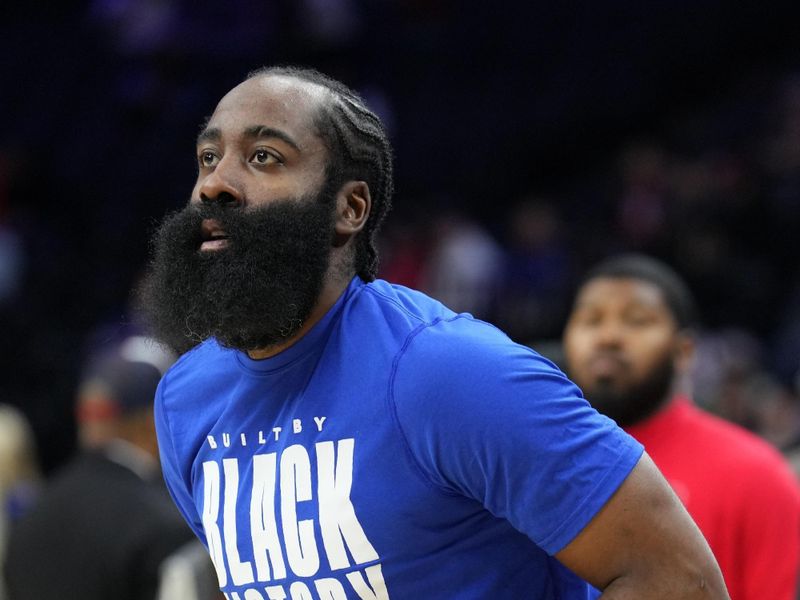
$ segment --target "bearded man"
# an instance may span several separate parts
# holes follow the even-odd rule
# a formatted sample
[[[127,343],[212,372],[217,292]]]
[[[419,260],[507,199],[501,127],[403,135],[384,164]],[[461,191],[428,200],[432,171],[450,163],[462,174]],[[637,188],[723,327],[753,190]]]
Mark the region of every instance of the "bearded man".
[[[256,71],[223,98],[201,132],[197,144],[198,178],[188,207],[167,218],[156,237],[154,256],[142,299],[158,336],[184,355],[161,381],[156,399],[159,444],[166,481],[181,512],[208,549],[227,600],[570,598],[586,598],[602,589],[604,598],[728,598],[720,573],[704,539],[639,444],[590,407],[573,384],[550,362],[467,314],[456,314],[424,294],[376,279],[375,236],[392,196],[391,150],[381,121],[344,85],[312,70],[275,68]]]
[[[776,449],[754,435],[695,406],[690,399],[690,371],[695,348],[696,307],[689,288],[669,266],[651,257],[633,254],[613,257],[593,267],[580,287],[564,333],[564,351],[570,373],[596,409],[610,417],[643,444],[687,508],[709,542],[734,600],[796,600],[800,564],[800,490],[793,473]]]

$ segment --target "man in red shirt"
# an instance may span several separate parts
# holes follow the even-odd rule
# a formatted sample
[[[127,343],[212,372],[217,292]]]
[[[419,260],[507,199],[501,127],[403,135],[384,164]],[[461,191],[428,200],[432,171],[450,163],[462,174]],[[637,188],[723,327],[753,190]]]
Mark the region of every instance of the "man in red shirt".
[[[564,354],[570,375],[597,410],[611,417],[641,442],[656,463],[704,534],[721,567],[732,600],[796,600],[800,560],[800,490],[798,482],[779,453],[766,442],[743,429],[697,408],[690,399],[687,383],[693,355],[694,302],[684,282],[666,265],[644,255],[625,255],[609,259],[591,270],[579,289],[564,332]]]

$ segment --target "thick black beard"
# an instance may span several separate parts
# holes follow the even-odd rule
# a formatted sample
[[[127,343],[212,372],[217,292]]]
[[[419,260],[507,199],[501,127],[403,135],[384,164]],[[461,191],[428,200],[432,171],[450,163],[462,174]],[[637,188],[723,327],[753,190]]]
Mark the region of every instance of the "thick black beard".
[[[257,208],[225,207],[218,204],[192,205],[166,216],[152,240],[152,258],[139,294],[139,306],[153,336],[180,354],[211,337],[216,338],[222,345],[244,351],[271,347],[285,341],[298,332],[318,301],[328,268],[333,239],[334,217],[332,198],[325,191],[316,196],[302,199],[282,199]],[[204,219],[216,219],[228,236],[227,248],[201,253],[201,224]]]
[[[623,428],[638,423],[652,415],[669,400],[675,374],[675,369],[671,356],[665,356],[662,361],[658,363],[644,380],[626,389],[618,389],[613,383],[601,381],[594,384],[593,388],[583,387],[587,399],[595,409],[611,418]]]

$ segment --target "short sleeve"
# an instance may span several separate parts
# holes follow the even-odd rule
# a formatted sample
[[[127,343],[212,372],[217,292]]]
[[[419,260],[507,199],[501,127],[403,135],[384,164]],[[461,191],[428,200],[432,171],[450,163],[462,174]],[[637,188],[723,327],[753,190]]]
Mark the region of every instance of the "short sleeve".
[[[389,396],[409,454],[426,480],[446,493],[459,494],[475,499],[494,515],[507,520],[549,554],[557,553],[585,527],[629,474],[643,453],[642,446],[608,419],[593,410],[576,386],[553,364],[528,348],[513,343],[499,330],[464,314],[455,318],[416,329],[395,361]]]

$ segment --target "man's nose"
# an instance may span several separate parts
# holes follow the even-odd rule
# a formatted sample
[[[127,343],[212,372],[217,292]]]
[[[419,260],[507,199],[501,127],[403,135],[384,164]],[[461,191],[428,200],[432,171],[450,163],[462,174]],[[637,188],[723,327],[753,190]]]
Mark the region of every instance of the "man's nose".
[[[612,320],[607,320],[598,325],[596,332],[596,340],[599,345],[617,347],[621,345],[623,336],[622,333],[623,329],[619,322]]]
[[[227,164],[223,158],[211,173],[205,176],[199,185],[198,190],[199,199],[203,203],[217,203],[225,205],[237,205],[242,203],[243,195],[232,171],[232,165]]]

